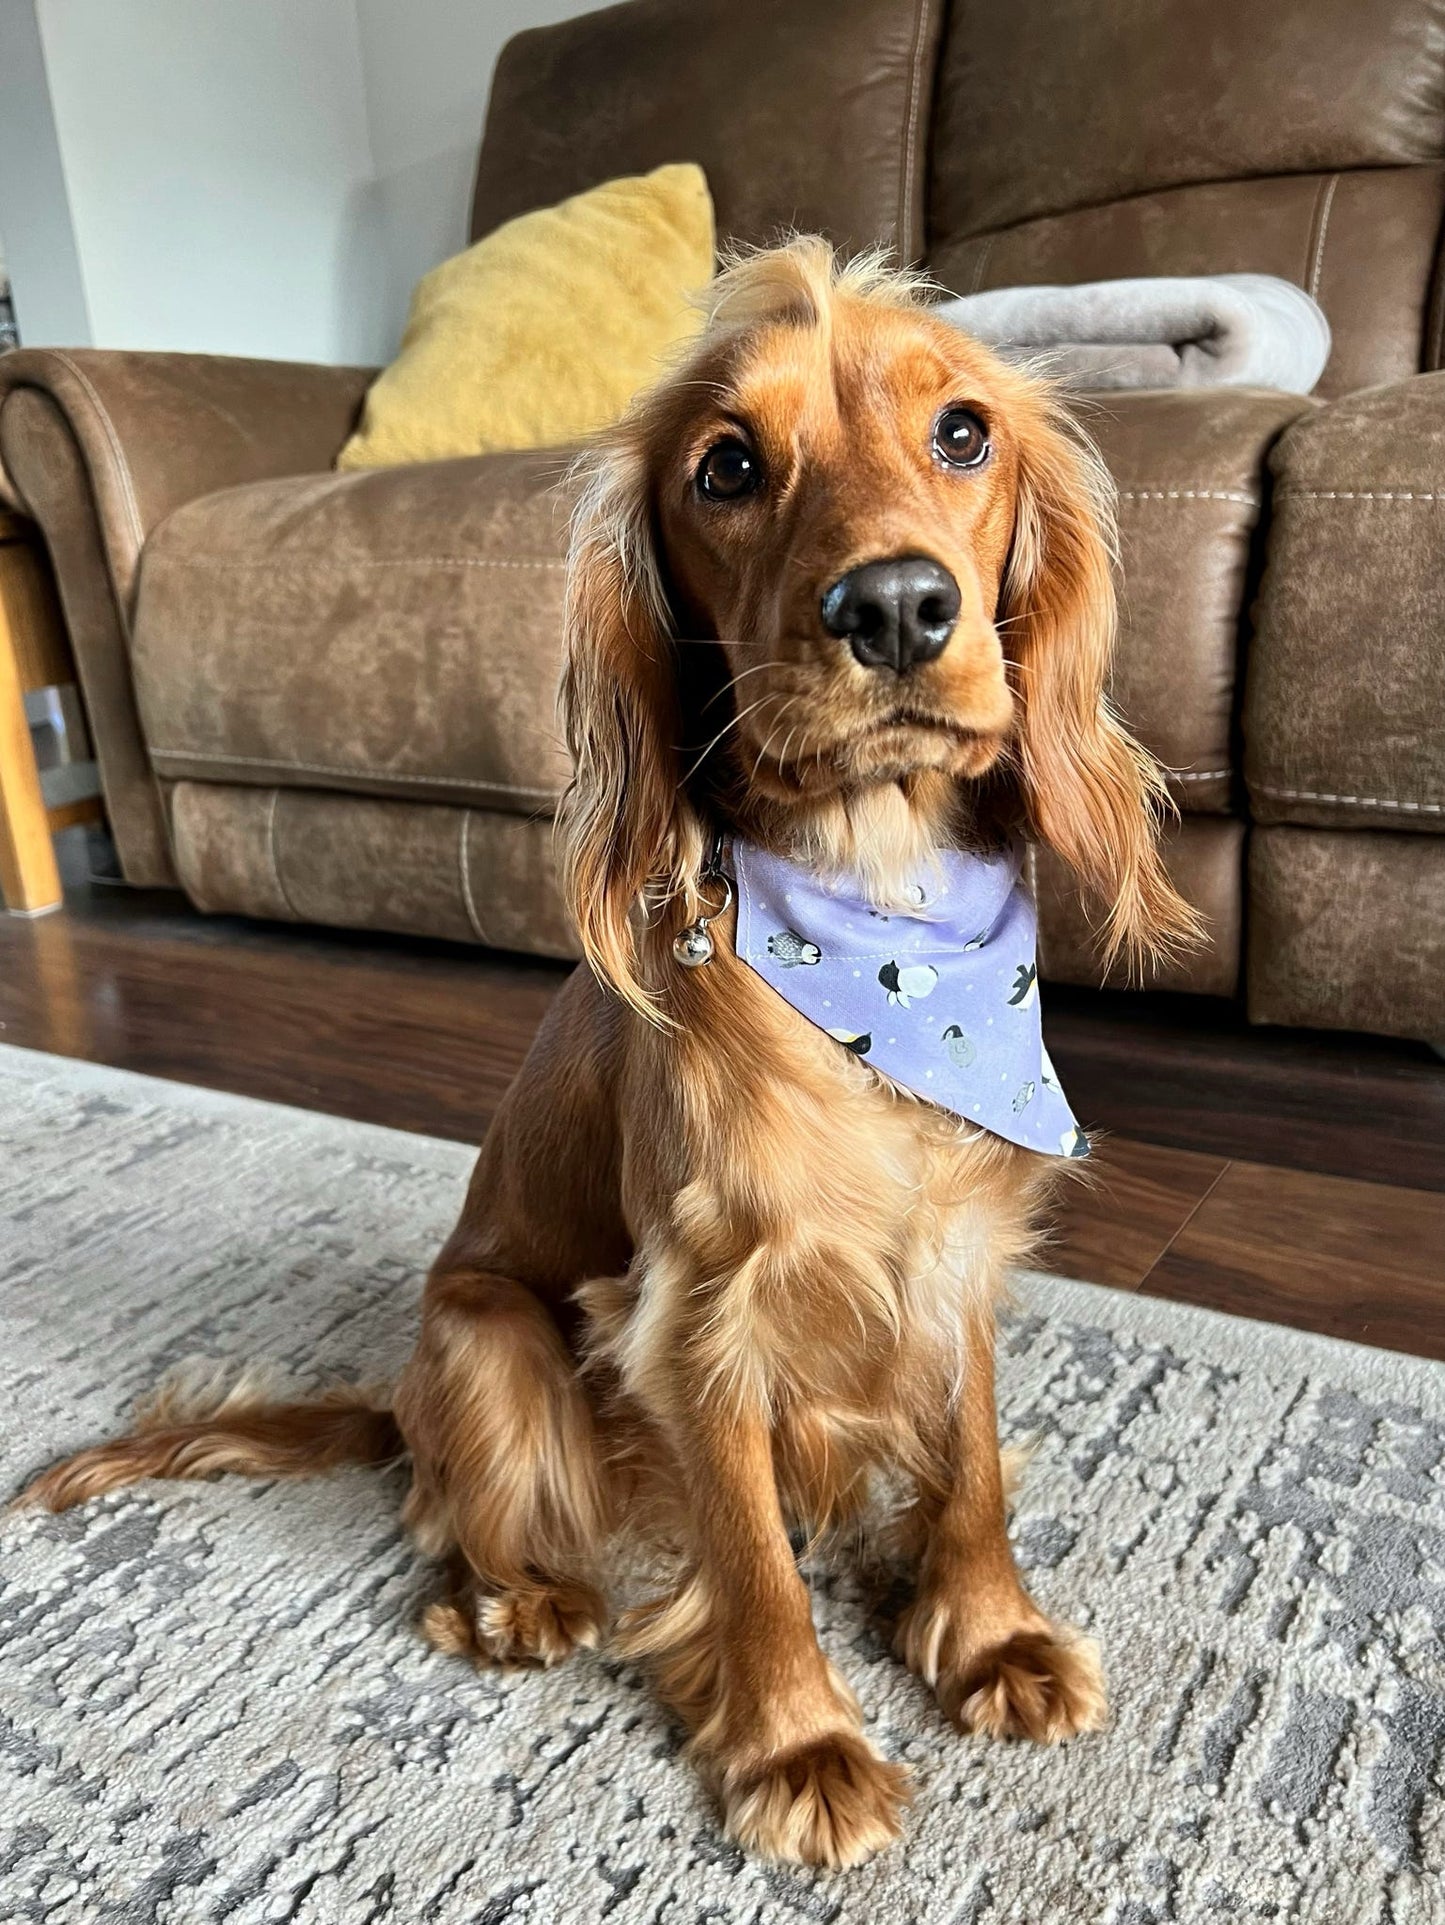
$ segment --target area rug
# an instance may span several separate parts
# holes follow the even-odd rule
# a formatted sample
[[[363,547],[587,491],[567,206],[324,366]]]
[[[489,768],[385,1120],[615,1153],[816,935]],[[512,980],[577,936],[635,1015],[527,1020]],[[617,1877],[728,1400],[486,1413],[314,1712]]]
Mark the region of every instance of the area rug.
[[[0,1525],[0,1918],[46,1925],[522,1925],[1094,1925],[1266,1919],[1291,1925],[1436,1925],[1445,1847],[1445,1378],[1435,1366],[1067,1282],[1029,1277],[1007,1329],[1002,1365],[1003,1429],[1037,1441],[1014,1523],[1020,1558],[1046,1607],[1087,1625],[1104,1645],[1114,1706],[1110,1730],[1053,1751],[960,1738],[888,1652],[885,1627],[846,1573],[814,1576],[815,1611],[826,1647],[857,1688],[876,1742],[912,1767],[918,1790],[902,1845],[850,1875],[806,1874],[746,1861],[727,1841],[640,1675],[606,1656],[585,1655],[552,1673],[480,1675],[423,1647],[411,1628],[435,1576],[397,1531],[400,1475],[357,1472],[310,1484],[148,1485],[59,1518],[24,1513]],[[408,1350],[422,1272],[457,1211],[471,1157],[466,1148],[0,1048],[0,1475],[10,1491],[36,1466],[113,1428],[133,1397],[182,1357],[275,1358],[300,1376],[392,1373]]]

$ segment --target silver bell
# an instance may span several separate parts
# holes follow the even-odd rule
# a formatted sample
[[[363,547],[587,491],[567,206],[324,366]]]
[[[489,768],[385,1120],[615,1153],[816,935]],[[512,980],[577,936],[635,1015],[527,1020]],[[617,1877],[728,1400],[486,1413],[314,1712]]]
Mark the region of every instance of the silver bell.
[[[715,951],[714,943],[703,921],[684,928],[674,939],[673,952],[675,960],[682,966],[690,969],[704,965],[713,958]]]
[[[674,958],[679,965],[689,969],[701,967],[712,960],[717,950],[709,929],[709,924],[729,908],[733,899],[732,883],[716,866],[720,858],[720,843],[714,848],[713,865],[707,880],[714,880],[722,886],[723,900],[717,908],[699,916],[676,936],[672,945]]]

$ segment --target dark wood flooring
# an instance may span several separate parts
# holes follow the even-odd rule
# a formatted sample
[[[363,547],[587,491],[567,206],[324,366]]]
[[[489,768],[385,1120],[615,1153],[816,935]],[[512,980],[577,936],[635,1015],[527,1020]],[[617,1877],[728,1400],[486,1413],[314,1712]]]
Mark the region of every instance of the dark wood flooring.
[[[1265,1318],[1378,1345],[1445,1359],[1445,1065],[1421,1044],[1249,1028],[1234,1009],[1196,999],[1094,994],[1051,987],[1045,1001],[1049,1046],[1081,1120],[1106,1132],[1094,1180],[1067,1199],[1046,1258],[1053,1269],[1113,1286]],[[0,916],[0,1041],[465,1141],[478,1141],[566,968],[444,944],[198,917],[176,896],[75,881],[73,869],[64,912],[36,921]]]

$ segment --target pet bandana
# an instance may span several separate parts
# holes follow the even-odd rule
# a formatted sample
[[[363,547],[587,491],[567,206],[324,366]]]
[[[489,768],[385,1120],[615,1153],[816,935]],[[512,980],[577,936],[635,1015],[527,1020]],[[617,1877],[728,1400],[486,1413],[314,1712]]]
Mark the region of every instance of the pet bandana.
[[[885,913],[870,906],[847,880],[821,879],[783,858],[737,840],[731,845],[738,897],[737,954],[787,1002],[842,1045],[905,1088],[1002,1138],[1048,1155],[1086,1157],[1089,1145],[1068,1107],[1042,1040],[1036,961],[1036,915],[1017,848],[991,855],[941,852],[928,876],[916,884],[917,906]]]

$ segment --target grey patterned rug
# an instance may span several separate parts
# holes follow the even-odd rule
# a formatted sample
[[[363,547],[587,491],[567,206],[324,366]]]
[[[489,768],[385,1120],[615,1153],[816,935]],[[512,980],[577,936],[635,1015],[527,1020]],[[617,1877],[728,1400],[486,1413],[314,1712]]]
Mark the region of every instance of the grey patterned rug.
[[[888,1653],[878,1623],[843,1576],[816,1581],[816,1616],[885,1750],[913,1765],[919,1790],[903,1844],[859,1873],[815,1877],[748,1863],[728,1845],[641,1678],[607,1657],[584,1656],[551,1674],[478,1675],[423,1648],[409,1628],[433,1581],[396,1529],[400,1476],[357,1473],[307,1485],[150,1485],[61,1518],[25,1515],[0,1526],[0,1918],[37,1924],[566,1925],[1003,1925],[1270,1920],[1298,1925],[1436,1925],[1445,1852],[1445,1374],[1433,1366],[1073,1284],[1033,1278],[1008,1332],[1001,1384],[1006,1432],[1039,1437],[1015,1522],[1021,1557],[1042,1600],[1100,1636],[1112,1680],[1110,1732],[1055,1752],[959,1739]],[[135,1395],[181,1357],[278,1358],[301,1374],[388,1374],[407,1352],[420,1275],[459,1206],[470,1153],[445,1144],[0,1048],[0,1476],[10,1490],[35,1466],[112,1428]]]

